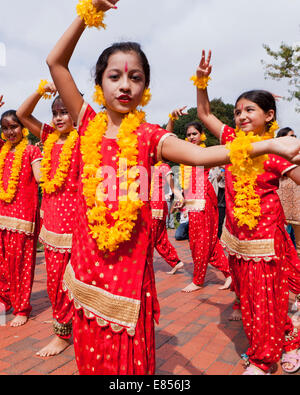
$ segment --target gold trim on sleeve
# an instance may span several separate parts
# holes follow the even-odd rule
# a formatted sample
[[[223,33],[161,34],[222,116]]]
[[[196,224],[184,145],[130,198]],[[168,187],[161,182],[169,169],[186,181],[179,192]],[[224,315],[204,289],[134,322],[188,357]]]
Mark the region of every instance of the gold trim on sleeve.
[[[162,147],[164,142],[167,137],[172,136],[177,138],[177,136],[173,133],[165,133],[161,138],[157,146],[157,160],[158,162],[163,160],[162,155]]]

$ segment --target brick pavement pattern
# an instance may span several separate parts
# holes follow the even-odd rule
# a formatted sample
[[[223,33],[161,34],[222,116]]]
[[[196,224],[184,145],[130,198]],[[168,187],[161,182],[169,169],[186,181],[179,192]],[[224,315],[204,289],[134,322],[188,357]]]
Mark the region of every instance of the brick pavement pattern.
[[[248,344],[241,322],[232,322],[228,320],[231,313],[234,294],[228,290],[224,291],[217,290],[224,281],[222,273],[209,266],[204,287],[200,290],[189,294],[180,291],[192,281],[193,264],[187,241],[174,241],[174,230],[169,230],[170,240],[177,249],[180,259],[185,263],[185,267],[173,276],[165,273],[171,269],[162,258],[155,253],[154,265],[158,296],[161,308],[160,324],[156,328],[156,356],[157,362],[156,375],[240,375],[244,370],[240,355],[247,349]],[[51,308],[46,289],[46,273],[45,262],[43,253],[38,253],[32,297],[33,310],[29,321],[25,326],[18,328],[10,328],[9,323],[13,317],[12,313],[7,315],[7,326],[0,326],[0,375],[78,375],[73,349],[72,345],[60,355],[49,358],[36,357],[35,353],[47,344],[52,336],[52,319]],[[279,364],[274,375],[284,375]]]

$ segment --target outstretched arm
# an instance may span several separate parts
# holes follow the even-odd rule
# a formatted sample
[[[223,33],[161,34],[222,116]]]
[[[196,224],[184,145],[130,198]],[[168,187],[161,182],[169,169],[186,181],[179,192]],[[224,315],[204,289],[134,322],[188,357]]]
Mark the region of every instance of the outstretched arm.
[[[219,139],[220,139],[221,132],[223,124],[218,118],[213,115],[211,111],[209,98],[208,95],[207,88],[205,89],[197,89],[197,111],[198,117],[202,122],[207,129]],[[196,76],[199,78],[208,77],[210,76],[212,70],[212,66],[210,62],[211,60],[211,52],[210,50],[206,59],[205,51],[203,49],[201,60],[196,72]]]
[[[231,163],[230,162],[229,157],[229,150],[223,145],[204,148],[199,147],[194,144],[187,142],[172,136],[168,136],[165,140],[162,147],[162,156],[164,160],[168,160],[177,163],[181,163],[187,165],[196,166],[213,167]],[[283,157],[295,164],[300,164],[300,140],[287,136],[274,139],[265,140],[253,143],[251,152],[249,153],[251,157],[255,157],[266,154],[275,154]]]
[[[26,128],[30,130],[30,132],[36,136],[36,137],[40,138],[40,134],[42,125],[42,122],[35,118],[32,114],[35,108],[42,97],[40,93],[36,91],[25,100],[21,106],[17,109],[17,115],[20,120]],[[49,83],[44,86],[44,91],[54,96],[56,93],[56,88],[53,83]]]
[[[77,44],[85,29],[86,28],[85,23],[80,17],[77,17],[60,39],[47,57],[47,61],[53,80],[64,103],[75,123],[77,123],[79,114],[83,104],[83,99],[70,72],[68,67],[69,63]],[[116,0],[107,1],[105,0],[93,0],[93,4],[97,9],[99,11],[106,11],[115,7]]]

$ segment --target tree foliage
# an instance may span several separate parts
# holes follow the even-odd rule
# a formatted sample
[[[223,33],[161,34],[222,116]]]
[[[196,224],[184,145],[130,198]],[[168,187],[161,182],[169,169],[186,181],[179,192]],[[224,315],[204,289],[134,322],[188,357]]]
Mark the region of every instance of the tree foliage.
[[[287,79],[290,87],[288,90],[288,95],[284,98],[289,101],[296,99],[296,111],[300,112],[300,43],[297,43],[292,46],[282,43],[278,51],[272,50],[268,45],[264,44],[263,46],[269,56],[271,56],[275,61],[275,63],[266,63],[263,59],[262,62],[265,68],[265,77],[273,79],[278,81],[283,79]]]
[[[231,104],[225,104],[220,97],[217,99],[213,99],[210,104],[212,113],[219,119],[224,123],[230,126],[234,127],[233,112],[234,114],[234,106]],[[188,115],[180,116],[180,118],[174,122],[174,133],[180,138],[185,139],[185,125],[191,122],[196,121],[201,123],[197,116],[197,108],[191,108],[187,111]],[[213,135],[204,127],[202,127],[207,137],[206,144],[207,146],[218,145],[219,143],[218,139]],[[163,127],[167,127],[164,124]]]

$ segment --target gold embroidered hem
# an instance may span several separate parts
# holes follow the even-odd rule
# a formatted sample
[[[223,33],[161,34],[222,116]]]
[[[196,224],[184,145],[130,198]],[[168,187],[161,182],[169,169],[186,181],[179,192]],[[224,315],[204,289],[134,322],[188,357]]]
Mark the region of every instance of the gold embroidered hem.
[[[65,251],[71,252],[72,242],[72,234],[58,234],[47,230],[43,224],[41,231],[40,232],[39,239],[44,245],[45,243],[46,248],[56,251],[64,253]]]
[[[187,210],[188,211],[203,211],[205,210],[206,200],[204,199],[192,199],[190,200],[185,200],[185,207]]]
[[[0,229],[5,229],[13,232],[24,233],[27,235],[33,235],[34,233],[35,227],[35,223],[33,222],[27,221],[20,219],[11,217],[1,216],[0,217]]]
[[[224,226],[221,238],[222,245],[230,255],[234,255],[245,260],[250,260],[259,261],[262,259],[266,261],[270,261],[273,259],[277,259],[275,252],[274,239],[248,240],[240,240],[234,236],[229,232],[225,226]]]
[[[112,294],[100,288],[85,283],[76,279],[74,271],[70,263],[69,263],[66,268],[63,280],[63,290],[68,291],[69,299],[73,301],[76,309],[83,309],[85,316],[91,319],[95,318],[99,326],[103,327],[110,325],[112,330],[115,332],[119,332],[125,328],[130,336],[134,336],[140,310],[140,301],[138,300]]]
[[[163,209],[152,209],[152,218],[157,219],[163,220],[161,219],[163,219],[164,211]]]

